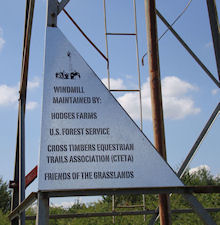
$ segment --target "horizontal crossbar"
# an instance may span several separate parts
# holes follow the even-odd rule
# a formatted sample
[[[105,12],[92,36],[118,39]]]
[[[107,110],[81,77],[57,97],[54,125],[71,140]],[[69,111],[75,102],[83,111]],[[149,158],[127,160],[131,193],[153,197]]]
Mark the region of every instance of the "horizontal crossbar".
[[[106,35],[126,35],[124,36],[129,35],[136,35],[136,33],[106,33]]]
[[[114,212],[88,213],[81,213],[67,214],[63,214],[55,215],[57,214],[49,215],[49,219],[60,219],[77,218],[82,218],[87,217],[85,218],[92,217],[100,217],[115,216],[119,216],[138,215],[145,215],[154,214],[156,213],[155,210],[142,210],[138,211],[130,211],[118,212]],[[173,214],[178,213],[193,213],[195,212],[191,209],[174,209],[176,210],[171,210],[172,215]],[[209,212],[219,212],[220,210],[220,208],[207,208],[206,210]],[[36,218],[36,216],[28,216],[27,215],[26,220],[35,220]]]
[[[107,195],[112,195],[133,194],[159,194],[164,193],[168,194],[173,193],[182,194],[203,193],[220,193],[220,186],[213,186],[209,185],[211,186],[185,186],[165,187],[156,187],[142,188],[138,188],[108,189],[97,189],[77,190],[52,190],[42,191],[42,193],[44,193],[49,197],[59,197],[78,196],[86,196]]]
[[[137,89],[110,89],[111,92],[121,92],[119,91],[124,92],[138,92],[141,90]]]
[[[54,197],[80,196],[84,196],[105,195],[110,195],[115,194],[113,195],[130,194],[153,194],[168,193],[166,194],[173,193],[181,194],[202,193],[220,193],[220,186],[177,186],[175,187],[162,187],[140,188],[117,189],[108,189],[80,190],[58,190],[54,191],[50,190],[46,191],[42,191],[42,192],[47,198]],[[28,197],[9,214],[9,219],[12,220],[15,218],[28,207],[36,200],[37,200],[37,195],[39,195],[35,192],[32,192]],[[155,210],[145,210],[141,211],[141,213],[146,214],[146,213],[151,214],[155,214]],[[111,215],[112,216],[122,215],[126,212],[111,212]],[[110,216],[110,213],[103,214],[103,216]],[[132,214],[126,214],[128,215],[132,215]],[[87,214],[88,217],[90,214]],[[93,215],[95,216],[95,214],[91,214]],[[137,215],[138,214],[134,214],[133,215]],[[131,213],[133,212],[128,212]]]
[[[36,192],[32,192],[26,199],[11,212],[8,217],[11,221],[12,220],[18,216],[19,216],[19,214],[29,207],[36,199],[37,201],[37,194]]]

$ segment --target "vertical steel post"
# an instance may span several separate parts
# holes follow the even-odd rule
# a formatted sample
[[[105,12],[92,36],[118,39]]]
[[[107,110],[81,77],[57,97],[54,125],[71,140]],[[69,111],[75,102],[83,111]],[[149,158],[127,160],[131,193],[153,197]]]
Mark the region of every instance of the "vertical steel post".
[[[107,27],[107,17],[106,13],[107,15],[106,6],[106,0],[103,0],[104,14],[105,31],[105,35],[106,51],[106,56],[108,60],[107,65],[107,72],[108,82],[108,86],[107,84],[109,91],[110,89],[110,70],[109,66],[110,68],[109,61],[109,55],[108,42]]]
[[[154,140],[155,146],[157,150],[166,161],[165,131],[164,130],[163,111],[162,102],[161,85],[160,76],[159,57],[158,45],[157,34],[157,28],[155,6],[155,0],[145,0],[146,26],[147,24],[147,38],[148,54],[149,72],[150,76],[151,96],[153,126],[154,134]],[[167,194],[159,194],[159,201],[160,221],[161,225],[167,225],[171,224],[170,212],[169,203],[169,198]]]
[[[36,225],[48,225],[49,223],[49,200],[48,196],[47,196],[41,192],[38,192],[38,207],[37,212]],[[57,23],[58,7],[58,1],[56,0],[48,0],[47,3],[47,26],[50,27],[57,27]]]
[[[135,32],[136,36],[135,34],[136,44],[136,54],[137,64],[138,80],[139,97],[140,115],[140,129],[143,130],[143,118],[142,101],[141,84],[141,76],[140,69],[139,54],[138,37],[137,20],[137,15],[136,4],[136,0],[133,0],[134,16],[135,28]],[[145,215],[144,216],[145,218]]]
[[[19,205],[25,198],[25,105],[24,100],[22,95],[20,96],[19,105],[20,103],[19,112]],[[22,212],[20,215],[19,221],[19,225],[25,225],[25,212]]]
[[[115,195],[112,195],[112,212],[115,212]],[[112,223],[115,224],[115,216],[112,216]]]
[[[47,26],[50,27],[55,27],[57,26],[57,22],[58,8],[58,1],[56,0],[48,0],[47,3]]]
[[[41,192],[38,192],[38,208],[36,221],[36,225],[48,225],[49,223],[49,200],[48,196],[47,196]]]
[[[19,113],[18,115],[17,133],[16,144],[15,156],[14,173],[14,179],[13,181],[15,185],[15,187],[13,187],[11,203],[11,211],[13,211],[19,204],[19,186],[18,188],[19,180]],[[18,225],[18,218],[14,218],[11,222],[11,225]],[[19,106],[20,108],[20,105]],[[20,112],[20,109],[19,110]]]
[[[214,48],[216,60],[217,68],[219,79],[220,82],[220,29],[219,24],[217,11],[216,7],[216,3],[215,0],[207,0],[207,4],[209,16],[211,30],[212,32],[212,36]]]
[[[15,158],[14,175],[14,179],[13,181],[15,185],[13,188],[11,203],[11,210],[14,210],[19,204],[19,162],[19,140],[20,136],[19,129],[20,124],[19,117],[21,106],[19,102],[18,118],[17,131],[16,149]],[[27,28],[28,21],[29,7],[29,0],[26,0],[26,8],[25,13],[26,11],[25,18],[24,34],[23,47],[23,56],[24,58],[25,43]],[[18,225],[19,222],[17,217],[11,221],[11,225]]]

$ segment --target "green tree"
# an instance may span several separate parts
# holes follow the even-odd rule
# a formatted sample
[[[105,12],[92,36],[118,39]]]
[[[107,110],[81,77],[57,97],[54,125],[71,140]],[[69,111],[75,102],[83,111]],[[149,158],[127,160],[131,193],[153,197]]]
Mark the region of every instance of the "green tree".
[[[0,225],[9,225],[10,224],[9,221],[8,216],[2,212],[1,208],[0,210]]]
[[[6,182],[5,181],[4,183],[2,178],[0,178],[0,208],[4,214],[5,213],[7,212],[11,209],[10,208],[11,192],[10,191],[8,188],[8,186]]]
[[[187,170],[182,178],[182,180],[185,185],[220,185],[220,178],[218,177],[214,177],[210,172],[210,171],[205,168],[202,168],[197,171],[192,173],[190,173],[189,170]]]

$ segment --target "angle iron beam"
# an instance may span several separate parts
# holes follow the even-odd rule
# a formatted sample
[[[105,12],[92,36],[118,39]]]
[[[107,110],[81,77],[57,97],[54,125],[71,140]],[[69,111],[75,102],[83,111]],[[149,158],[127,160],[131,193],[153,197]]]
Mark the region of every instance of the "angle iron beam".
[[[25,113],[24,115],[25,107],[25,103],[23,99],[20,99],[19,103],[20,107],[19,114],[19,153],[19,204],[20,204],[24,201],[25,197]],[[20,214],[19,221],[19,225],[24,225],[25,223],[25,213],[24,211]]]
[[[111,89],[108,91],[115,92],[140,92],[140,89]]]
[[[59,197],[80,196],[90,196],[105,195],[109,195],[136,194],[158,194],[162,193],[166,194],[175,193],[179,194],[206,193],[220,193],[220,184],[219,186],[215,185],[209,185],[207,186],[184,186],[164,187],[158,187],[138,188],[130,188],[124,189],[126,188],[120,189],[100,189],[72,190],[52,190],[42,191],[40,192],[47,194],[49,198],[50,197]]]
[[[58,7],[58,1],[56,0],[48,0],[47,3],[47,26],[50,27],[57,27],[57,23]]]
[[[29,9],[28,13],[27,26],[26,32],[24,49],[22,61],[21,82],[20,86],[19,113],[19,180],[19,190],[18,188],[19,194],[19,204],[21,204],[25,198],[25,115],[26,99],[27,85],[28,71],[29,57],[30,43],[32,27],[33,17],[34,8],[35,0],[31,0],[29,4]],[[25,212],[23,211],[20,215],[19,220],[19,224],[21,225],[25,225]]]
[[[29,10],[30,0],[26,0],[25,13],[25,17],[24,30],[24,34],[23,38],[24,36],[23,41],[23,51],[22,58],[24,55],[24,51],[25,41],[26,37],[25,39],[26,35],[28,20]]]
[[[26,3],[26,8],[25,21],[24,32],[23,47],[22,68],[21,73],[20,98],[23,98],[24,108],[24,114],[25,112],[26,90],[27,81],[26,80],[24,74],[27,75],[28,67],[29,52],[30,40],[32,24],[34,5],[35,1],[33,0],[27,0]],[[20,115],[21,108],[21,104],[19,104],[18,114],[17,131],[16,148],[15,153],[14,180],[17,185],[19,182],[19,167],[21,167],[21,165],[19,165],[19,157],[20,133],[19,124],[21,123],[19,113]],[[13,190],[12,199],[12,203],[11,210],[12,210],[18,206],[19,202],[19,189],[18,184]],[[18,224],[18,220],[16,219],[12,221],[11,220],[11,225],[16,225]]]
[[[71,0],[63,0],[60,2],[58,2],[57,13],[58,16],[60,13],[69,2]]]
[[[37,200],[37,194],[36,192],[32,192],[25,200],[10,213],[8,217],[11,221],[12,220],[17,217],[18,217],[21,212],[23,211],[29,206],[36,200]]]
[[[96,50],[107,62],[108,64],[108,57],[105,56],[102,52],[90,39],[85,33],[73,19],[67,11],[63,8],[63,11],[70,20],[77,28],[80,32],[87,40]]]
[[[104,17],[105,37],[106,53],[106,56],[108,60],[107,63],[107,79],[108,83],[107,84],[107,88],[110,89],[110,69],[109,58],[109,54],[108,39],[108,35],[105,34],[108,33],[107,18],[106,4],[106,0],[103,0]]]
[[[47,194],[40,192],[38,192],[38,206],[36,220],[36,225],[49,225],[49,199],[47,195]]]
[[[136,211],[132,211],[114,212],[94,213],[83,213],[65,214],[57,214],[49,215],[49,219],[65,219],[74,218],[78,218],[99,217],[118,216],[138,215],[151,215],[156,213],[155,210],[140,210]],[[188,213],[195,213],[194,210],[190,209],[173,209],[175,210],[171,210],[172,215],[173,214]],[[207,211],[213,213],[219,212],[220,210],[220,208],[206,208]],[[26,220],[35,220],[36,218],[36,216],[26,216]]]
[[[210,215],[209,214],[202,205],[197,199],[196,197],[191,194],[183,194],[183,197],[186,199],[193,209],[197,214],[203,222],[204,224],[209,225],[217,225]]]
[[[112,35],[112,36],[116,35],[117,37],[117,35],[121,36],[125,35],[126,36],[134,36],[137,34],[135,33],[106,33],[106,35]]]
[[[218,74],[219,78],[219,82],[220,80],[220,29],[219,24],[217,11],[216,7],[216,3],[215,0],[207,0],[207,5],[209,16],[210,25],[212,33],[213,44],[214,48],[216,61]]]
[[[214,110],[212,114],[207,122],[204,127],[200,134],[195,143],[189,152],[186,158],[182,164],[177,174],[180,179],[183,176],[185,171],[193,157],[201,143],[205,137],[208,131],[214,122],[218,115],[220,111],[220,103],[218,103],[218,104]]]
[[[76,190],[68,191],[48,191],[36,193],[37,192],[32,192],[20,205],[9,214],[9,219],[11,219],[15,218],[18,214],[24,210],[34,202],[37,198],[46,199],[46,203],[48,201],[47,199],[51,197],[57,197],[78,196],[96,195],[111,194],[119,194],[117,195],[123,194],[138,193],[136,194],[144,193],[149,194],[168,193],[172,192],[173,193],[184,194],[189,195],[189,193],[220,193],[220,186],[214,186],[189,186],[171,187],[145,188],[127,189],[123,190],[123,189],[118,192],[118,190],[111,190],[109,189],[108,191],[102,190],[91,190],[87,194],[88,190],[82,191],[74,191]],[[150,214],[155,214],[155,210],[152,210],[154,212]],[[150,210],[146,210],[147,213]],[[42,195],[38,196],[40,194]]]
[[[16,144],[15,155],[14,172],[14,178],[13,182],[17,185],[13,188],[12,194],[11,203],[11,211],[13,211],[19,204],[19,190],[18,186],[19,180],[19,149],[18,145],[19,147],[19,114],[18,116],[17,133]],[[11,221],[11,225],[18,225],[18,218],[15,219]],[[20,110],[19,108],[18,112]],[[19,106],[20,108],[20,105]]]
[[[38,199],[37,210],[36,225],[48,225],[49,223],[49,199],[46,193],[38,192]],[[57,27],[57,23],[58,7],[58,1],[56,0],[48,0],[47,3],[47,26],[50,27]]]
[[[206,73],[217,86],[218,87],[220,88],[220,83],[207,68],[196,55],[190,48],[183,40],[178,34],[172,27],[168,22],[161,14],[157,9],[156,12],[157,14],[161,20],[169,29],[172,33],[182,45],[189,53],[195,60]]]
[[[28,75],[29,58],[30,44],[32,30],[33,18],[35,2],[35,0],[30,0],[28,13],[27,24],[24,40],[23,52],[22,65],[21,75],[20,90],[20,98],[24,98],[26,100],[27,81]]]
[[[16,184],[16,188],[13,188],[12,198],[11,205],[11,210],[15,209],[18,205],[19,204],[18,199],[18,192],[19,174],[19,138],[19,120],[20,104],[19,106],[18,113],[17,130],[16,146],[15,155],[14,172],[14,180],[13,180]],[[29,1],[31,0],[26,0],[25,20],[24,30],[23,47],[23,57],[24,59],[25,46],[26,40],[27,24],[29,12]],[[23,58],[22,60],[22,65],[23,63]],[[16,224],[15,222],[14,224]]]
[[[25,177],[25,188],[27,188],[37,177],[38,170],[38,166],[35,166]]]

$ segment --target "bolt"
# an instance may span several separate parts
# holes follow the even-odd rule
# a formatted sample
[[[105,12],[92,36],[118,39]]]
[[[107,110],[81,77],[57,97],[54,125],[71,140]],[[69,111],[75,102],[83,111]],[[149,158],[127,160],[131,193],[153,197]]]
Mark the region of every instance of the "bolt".
[[[69,50],[67,53],[68,58],[69,57],[71,56],[71,52]]]

